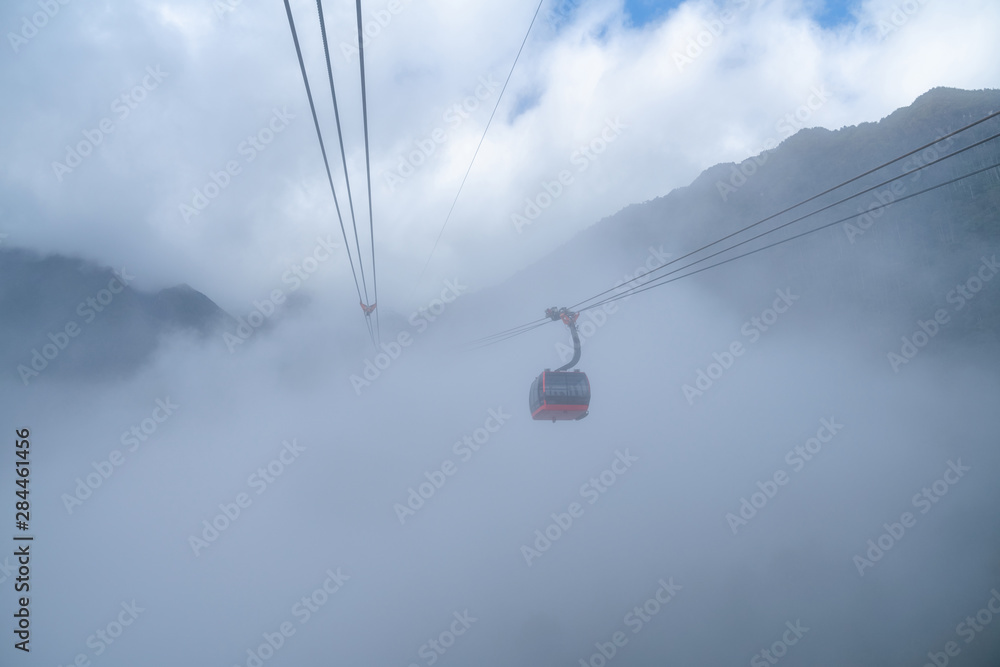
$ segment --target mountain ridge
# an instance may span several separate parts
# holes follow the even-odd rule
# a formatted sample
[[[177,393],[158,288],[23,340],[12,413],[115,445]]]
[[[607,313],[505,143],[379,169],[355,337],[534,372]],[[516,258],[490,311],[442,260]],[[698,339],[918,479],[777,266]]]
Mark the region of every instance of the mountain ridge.
[[[1000,108],[1000,90],[967,91],[936,87],[880,120],[837,129],[809,128],[797,132],[774,148],[737,163],[721,163],[704,170],[692,182],[646,202],[632,204],[584,229],[540,260],[478,294],[482,299],[532,293],[546,306],[568,297],[576,299],[610,287],[618,269],[661,247],[675,258],[939,137]],[[207,296],[184,283],[152,293],[140,292],[127,285],[106,304],[84,305],[106,291],[117,273],[82,259],[0,247],[0,354],[1,365],[27,385],[41,372],[70,376],[121,376],[139,367],[150,358],[165,335],[183,330],[203,338],[233,326],[236,321]],[[977,253],[1000,250],[1000,172],[971,184],[955,184],[942,194],[901,203],[885,210],[876,223],[856,233],[824,232],[766,251],[768,260],[753,265],[774,284],[795,283],[805,288],[835,280],[843,286],[841,299],[857,310],[879,308],[908,299],[918,290],[941,290],[961,275],[961,263],[972,265]],[[755,288],[734,276],[747,265],[736,261],[728,269],[703,274],[695,280],[735,303],[748,297]],[[923,187],[990,160],[1000,161],[1000,150],[993,143],[954,159],[919,185]],[[993,297],[993,308],[965,324],[973,330],[1000,332],[1000,297]],[[989,122],[945,146],[932,146],[932,159],[988,135]],[[51,361],[41,351],[53,352],[71,322],[82,329]],[[927,275],[906,276],[892,270],[917,256]],[[899,174],[899,168],[857,183],[857,190]],[[875,199],[871,193],[863,198],[856,223],[863,225],[864,206]],[[817,216],[815,225],[834,219],[832,214]],[[802,263],[811,252],[825,260]],[[816,208],[834,199],[826,196],[815,201]],[[831,307],[832,296],[815,307]],[[960,268],[943,266],[953,259]]]
[[[205,338],[232,319],[207,296],[184,284],[149,293],[133,289],[127,269],[116,271],[82,259],[53,254],[45,255],[18,248],[0,248],[0,312],[6,314],[0,322],[0,361],[5,375],[17,377],[24,385],[30,385],[43,375],[92,378],[124,376],[148,361],[165,335],[183,331]]]

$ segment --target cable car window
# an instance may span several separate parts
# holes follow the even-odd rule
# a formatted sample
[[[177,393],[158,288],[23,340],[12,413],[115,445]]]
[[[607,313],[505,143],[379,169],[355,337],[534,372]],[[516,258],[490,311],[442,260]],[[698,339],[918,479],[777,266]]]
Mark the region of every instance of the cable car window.
[[[570,395],[565,376],[556,373],[546,375],[546,389],[545,394],[549,397],[565,397]]]

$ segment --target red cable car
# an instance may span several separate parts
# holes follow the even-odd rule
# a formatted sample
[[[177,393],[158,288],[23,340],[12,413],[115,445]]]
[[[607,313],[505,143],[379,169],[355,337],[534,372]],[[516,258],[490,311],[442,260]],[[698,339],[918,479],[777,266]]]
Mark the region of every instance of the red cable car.
[[[561,320],[570,328],[574,343],[574,355],[570,362],[554,371],[546,369],[533,381],[529,394],[529,406],[533,420],[549,420],[553,421],[580,420],[588,415],[591,392],[589,380],[584,372],[577,370],[568,370],[578,363],[581,355],[581,346],[576,323],[579,314],[563,309],[550,308],[545,313],[553,320]]]
[[[589,380],[583,371],[554,371],[546,369],[532,383],[529,396],[529,404],[534,420],[580,420],[588,415],[591,392]]]

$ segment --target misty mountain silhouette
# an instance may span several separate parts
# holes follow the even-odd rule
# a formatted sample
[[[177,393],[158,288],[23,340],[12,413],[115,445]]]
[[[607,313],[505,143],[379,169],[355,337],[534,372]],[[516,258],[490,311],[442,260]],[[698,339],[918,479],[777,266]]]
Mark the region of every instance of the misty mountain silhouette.
[[[582,231],[542,260],[477,296],[486,299],[536,293],[540,299],[584,297],[612,285],[600,283],[594,265],[619,276],[654,247],[677,257],[951,132],[1000,108],[1000,90],[964,91],[937,87],[880,121],[831,131],[817,128],[799,131],[771,149],[738,164],[719,164],[704,171],[691,185],[644,203],[632,205]],[[729,265],[729,271],[709,271],[696,278],[733,302],[749,296],[750,281],[733,280],[734,273],[751,267],[758,275],[771,273],[776,288],[794,280],[800,290],[838,284],[839,290],[818,289],[812,308],[847,307],[865,311],[925,302],[927,293],[945,295],[950,286],[965,280],[983,256],[990,257],[1000,246],[1000,173],[995,170],[893,206],[876,216],[864,218],[867,207],[889,196],[889,185],[776,234],[778,239],[850,215],[855,219]],[[127,286],[112,295],[116,273],[78,259],[0,249],[0,361],[4,372],[24,379],[23,369],[45,365],[44,373],[58,376],[111,377],[130,373],[149,359],[165,334],[183,329],[204,337],[222,327],[232,330],[235,321],[205,295],[183,284],[149,295]],[[762,231],[887,179],[995,133],[998,124],[994,120],[941,143],[914,159],[899,163],[756,229]],[[903,181],[897,199],[1000,160],[1000,143],[991,142]],[[973,331],[995,337],[1000,329],[1000,290],[984,291],[981,307],[964,312],[948,335]],[[586,266],[591,282],[581,281],[581,265]],[[769,238],[740,248],[745,251],[774,239]]]
[[[654,248],[661,247],[675,259],[941,137],[1000,109],[1000,90],[967,91],[936,87],[880,121],[830,131],[820,128],[802,129],[773,148],[739,163],[718,164],[704,171],[687,187],[676,188],[667,195],[627,207],[578,234],[549,255],[483,294],[498,301],[513,294],[541,296],[541,305],[566,305],[560,299],[580,300],[610,287]],[[983,256],[989,258],[1000,249],[1000,170],[994,169],[983,174],[898,203],[867,215],[868,208],[884,200],[898,199],[1000,161],[1000,140],[994,140],[901,180],[894,193],[889,184],[705,263],[711,264],[765,244],[850,216],[845,222],[691,278],[733,304],[759,297],[760,280],[747,280],[748,272],[777,288],[792,284],[815,295],[799,310],[845,310],[859,314],[900,310],[900,317],[925,317],[928,298],[943,302],[951,289],[974,274]],[[1000,132],[1000,119],[995,118],[808,204],[670,267],[671,272],[711,253],[823,207]],[[1000,328],[1000,290],[983,290],[978,306],[958,313],[948,335],[976,333],[996,338]],[[671,288],[667,286],[637,297],[660,309]],[[618,269],[588,284],[586,275],[610,261]]]
[[[111,269],[98,267],[83,260],[54,255],[44,257],[22,250],[0,249],[0,362],[5,373],[30,383],[40,378],[24,369],[50,376],[118,377],[135,370],[155,352],[162,336],[174,331],[185,330],[204,336],[225,323],[229,317],[206,296],[186,285],[180,285],[151,294],[131,288],[127,267],[121,276]]]

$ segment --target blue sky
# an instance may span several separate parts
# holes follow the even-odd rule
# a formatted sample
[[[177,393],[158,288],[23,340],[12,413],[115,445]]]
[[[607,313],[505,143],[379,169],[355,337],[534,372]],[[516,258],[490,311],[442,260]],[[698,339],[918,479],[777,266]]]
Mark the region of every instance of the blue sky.
[[[682,4],[682,0],[625,0],[625,7],[634,24],[640,27],[646,24],[657,20],[670,10]],[[820,24],[828,27],[839,24],[850,19],[850,9],[860,0],[816,0],[815,4],[817,7],[815,15]]]

